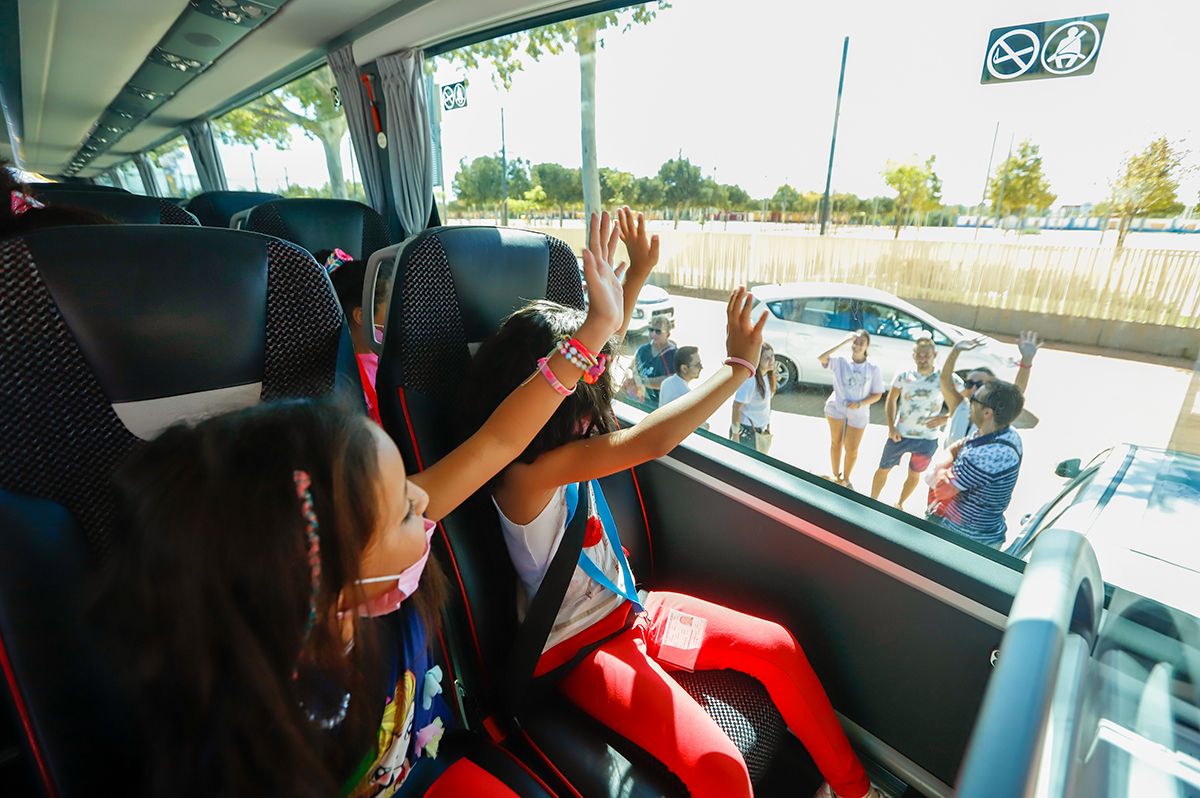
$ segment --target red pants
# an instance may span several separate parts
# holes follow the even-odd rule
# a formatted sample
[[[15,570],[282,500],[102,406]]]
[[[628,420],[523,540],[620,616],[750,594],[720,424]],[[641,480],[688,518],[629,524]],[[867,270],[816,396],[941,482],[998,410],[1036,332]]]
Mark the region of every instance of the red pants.
[[[497,778],[470,760],[464,758],[453,763],[435,782],[425,793],[425,798],[461,798],[465,796],[478,796],[482,798],[518,798],[517,794]]]
[[[662,761],[682,781],[694,798],[728,798],[753,795],[745,759],[717,724],[650,654],[649,640],[656,638],[671,608],[706,619],[707,627],[695,670],[733,669],[757,678],[765,687],[792,732],[798,736],[835,792],[844,798],[860,798],[869,790],[869,781],[840,726],[830,702],[795,637],[782,626],[702,600],[676,593],[654,592],[646,600],[647,615],[633,627],[586,656],[562,681],[561,689],[578,707]]]

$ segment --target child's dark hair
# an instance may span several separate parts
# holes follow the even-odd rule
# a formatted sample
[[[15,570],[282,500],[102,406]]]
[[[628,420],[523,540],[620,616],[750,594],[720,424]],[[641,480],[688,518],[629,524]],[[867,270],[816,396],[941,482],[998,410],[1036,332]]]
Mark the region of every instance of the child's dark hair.
[[[382,664],[371,624],[354,618],[353,646],[348,651],[337,618],[339,594],[353,607],[362,553],[379,524],[377,440],[370,421],[359,412],[318,400],[286,400],[170,428],[131,457],[114,478],[120,509],[116,545],[97,582],[95,611],[119,661],[135,680],[135,705],[147,745],[145,794],[333,796],[373,744],[384,703]],[[320,588],[316,594],[316,621],[306,639],[312,590],[306,528],[294,472],[309,474],[320,545]],[[428,621],[434,614],[445,585],[432,560],[413,601]],[[334,715],[343,694],[352,696],[344,720],[323,732],[320,721]]]
[[[537,372],[537,360],[551,351],[564,336],[574,336],[586,318],[585,311],[544,300],[538,300],[528,304],[505,319],[498,331],[481,345],[474,358],[464,386],[460,433],[463,440],[477,431],[510,393]],[[531,463],[542,454],[586,435],[607,433],[617,429],[612,413],[613,392],[610,369],[606,370],[594,384],[578,383],[573,394],[565,398],[551,418],[516,460],[523,463]],[[613,344],[610,340],[602,350],[612,366]]]
[[[0,160],[0,239],[20,235],[44,228],[73,225],[114,224],[113,220],[101,214],[86,209],[64,206],[30,207],[19,213],[13,211],[12,194],[16,192],[35,197],[37,191],[19,182],[7,162]]]
[[[362,306],[362,298],[366,272],[367,262],[359,259],[352,259],[341,262],[329,275],[330,279],[348,322],[352,322],[353,310]],[[377,307],[386,302],[390,289],[389,283],[381,274],[376,281],[375,295]],[[326,265],[334,250],[320,250],[312,254],[319,264]],[[382,318],[377,318],[377,322],[382,322]]]

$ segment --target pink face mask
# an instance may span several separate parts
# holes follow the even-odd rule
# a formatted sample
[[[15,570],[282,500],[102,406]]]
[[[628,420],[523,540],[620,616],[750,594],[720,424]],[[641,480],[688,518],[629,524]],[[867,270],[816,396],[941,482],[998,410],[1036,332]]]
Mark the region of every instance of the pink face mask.
[[[417,589],[431,551],[430,543],[436,527],[436,522],[424,519],[426,546],[424,552],[415,562],[399,574],[361,579],[356,582],[361,585],[386,582],[395,582],[392,588],[366,601],[358,607],[358,612],[361,617],[377,617],[389,614],[399,609],[404,600],[413,594]]]

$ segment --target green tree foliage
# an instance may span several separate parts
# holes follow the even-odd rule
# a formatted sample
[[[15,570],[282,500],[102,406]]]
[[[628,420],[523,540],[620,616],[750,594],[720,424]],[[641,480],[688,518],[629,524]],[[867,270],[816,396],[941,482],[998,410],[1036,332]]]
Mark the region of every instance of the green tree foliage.
[[[223,116],[214,121],[215,132],[226,142],[257,146],[261,143],[272,143],[277,149],[286,150],[290,144],[293,129],[298,127],[307,138],[321,141],[329,176],[330,196],[345,199],[347,192],[340,155],[340,145],[347,132],[347,122],[340,108],[335,105],[333,90],[336,85],[333,75],[326,65]]]
[[[583,201],[580,174],[580,170],[570,168],[554,163],[543,163],[532,166],[532,181],[543,189],[547,204],[557,208],[561,224],[566,207],[578,204]]]
[[[1163,135],[1149,143],[1144,150],[1131,156],[1125,161],[1122,172],[1113,184],[1109,207],[1112,214],[1120,218],[1117,248],[1122,248],[1133,219],[1153,214],[1176,215],[1184,209],[1177,196],[1180,178],[1186,170],[1183,163],[1187,152],[1172,143]]]
[[[740,211],[753,210],[757,205],[747,192],[738,185],[722,185],[724,190],[727,202],[727,209]]]
[[[518,158],[507,161],[507,186],[502,178],[502,158],[493,155],[477,157],[468,164],[465,159],[460,161],[459,168],[452,181],[454,192],[461,206],[473,209],[498,208],[503,221],[506,211],[504,203],[507,198],[522,200],[534,186],[530,176],[530,169],[527,161]]]
[[[595,54],[598,45],[604,46],[598,34],[608,28],[619,27],[625,31],[638,24],[646,24],[653,20],[658,11],[670,8],[669,4],[660,1],[565,21],[494,39],[446,53],[444,57],[456,60],[468,69],[477,69],[482,62],[490,62],[495,70],[492,81],[506,89],[510,88],[515,75],[523,69],[526,56],[537,62],[545,54],[556,55],[571,46],[579,56],[581,84],[580,104],[582,139],[582,168],[581,172],[585,213],[601,208],[601,190],[596,147],[596,75]]]
[[[769,203],[773,208],[776,207],[782,212],[789,212],[798,211],[803,198],[800,192],[789,184],[784,184],[779,187],[771,198]]]
[[[939,208],[941,199],[941,181],[934,170],[935,156],[931,155],[923,164],[916,161],[902,163],[888,162],[882,174],[886,184],[896,192],[893,223],[894,237],[898,238],[901,229],[908,217],[914,214],[919,220],[926,212]]]
[[[989,185],[989,200],[994,208],[998,208],[1001,216],[1015,215],[1022,219],[1031,212],[1040,213],[1048,209],[1057,197],[1050,190],[1050,185],[1042,170],[1043,161],[1038,146],[1025,139],[1018,147],[1018,151],[999,165]]]
[[[640,177],[635,179],[633,190],[634,205],[639,208],[647,210],[652,209],[660,209],[664,207],[666,200],[665,186],[658,177]]]
[[[601,166],[599,173],[601,203],[603,207],[609,207],[633,204],[636,197],[635,190],[635,176],[631,173]]]
[[[658,177],[664,188],[664,206],[674,209],[674,223],[677,228],[682,208],[703,202],[704,180],[700,166],[691,163],[688,159],[680,157],[666,162],[660,168]]]

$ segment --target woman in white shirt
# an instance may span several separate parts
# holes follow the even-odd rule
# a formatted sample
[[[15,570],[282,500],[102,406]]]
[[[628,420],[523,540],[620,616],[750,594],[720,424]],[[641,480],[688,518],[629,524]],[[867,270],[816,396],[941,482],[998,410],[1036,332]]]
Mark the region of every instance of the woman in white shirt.
[[[850,474],[858,458],[858,452],[869,418],[869,407],[884,395],[884,386],[879,366],[868,361],[870,335],[861,329],[817,357],[822,366],[832,371],[833,390],[823,409],[831,430],[830,460],[833,471],[831,479],[846,487],[850,487]],[[851,357],[847,358],[833,353],[851,343]]]
[[[771,412],[771,401],[777,389],[776,366],[773,348],[768,343],[763,343],[757,372],[747,379],[737,391],[734,397],[730,433],[730,438],[766,454],[771,444],[770,420]]]

